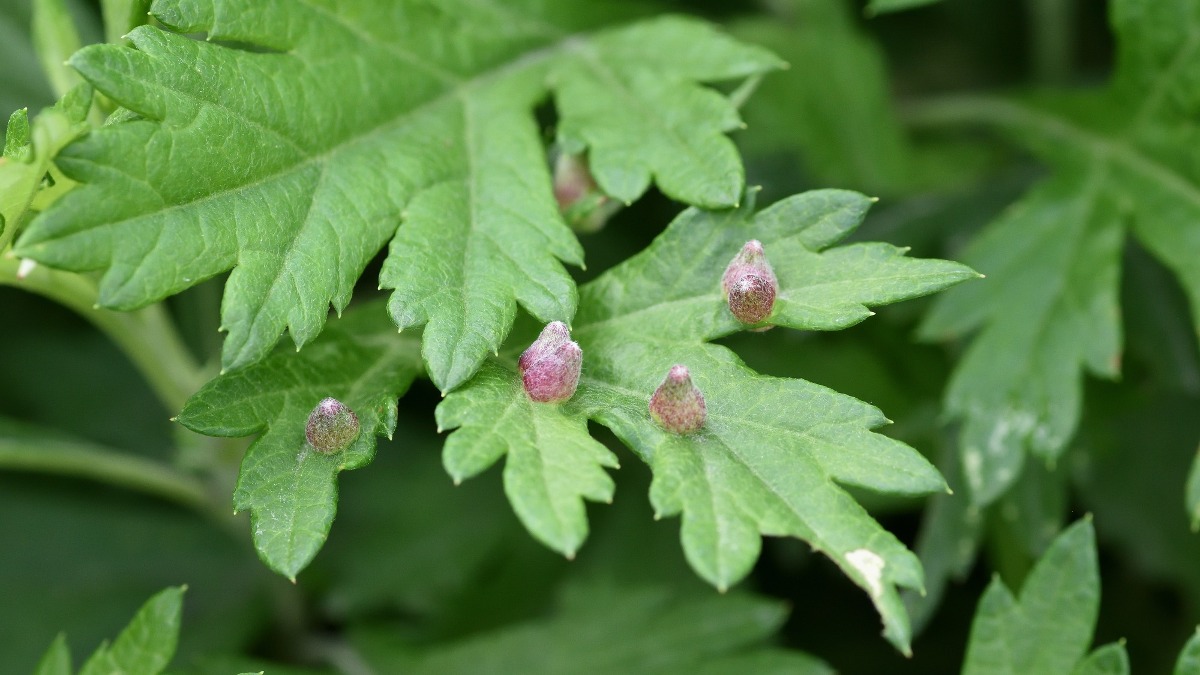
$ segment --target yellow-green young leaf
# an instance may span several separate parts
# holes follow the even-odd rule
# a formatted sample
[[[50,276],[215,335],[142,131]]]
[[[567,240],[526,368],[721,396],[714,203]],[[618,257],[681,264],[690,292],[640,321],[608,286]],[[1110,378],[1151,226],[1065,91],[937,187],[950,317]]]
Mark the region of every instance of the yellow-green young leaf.
[[[972,626],[963,671],[964,675],[990,675],[994,673],[1071,673],[1084,657],[1091,641],[1099,608],[1099,565],[1096,552],[1094,531],[1089,517],[1066,529],[1053,543],[1026,578],[1019,597],[1015,598],[998,577],[994,578],[980,600]],[[1111,657],[1102,647],[1096,665],[1107,663]],[[1086,672],[1111,672],[1107,670],[1091,670]]]
[[[24,219],[35,196],[42,187],[44,178],[62,147],[85,132],[88,127],[85,121],[91,103],[92,91],[90,85],[80,84],[71,90],[53,106],[40,112],[30,125],[26,110],[18,110],[10,117],[6,132],[3,156],[0,160],[0,250],[4,249]]]
[[[720,283],[725,267],[748,239],[759,239],[778,278],[779,294],[767,323],[811,330],[839,329],[869,317],[868,307],[926,294],[976,276],[968,267],[947,261],[907,259],[896,247],[871,242],[828,248],[860,223],[871,201],[856,193],[826,189],[788,198],[755,215],[751,194],[738,209],[716,212],[685,210],[649,248],[583,287],[572,336],[583,349],[583,371],[576,395],[564,405],[529,404],[511,359],[502,357],[462,389],[449,395],[437,410],[441,427],[459,427],[447,441],[447,464],[454,468],[470,457],[470,475],[508,452],[506,474],[529,457],[540,457],[541,479],[571,494],[590,496],[602,485],[597,476],[604,455],[574,452],[574,463],[591,465],[587,472],[560,459],[567,447],[588,447],[587,418],[611,428],[654,471],[650,500],[660,516],[683,514],[682,541],[689,562],[702,577],[722,589],[746,576],[758,557],[761,535],[796,536],[826,554],[869,594],[884,618],[886,635],[900,649],[908,651],[909,624],[895,587],[921,588],[921,570],[914,555],[870,517],[841,486],[845,485],[886,493],[918,495],[945,489],[941,476],[922,456],[903,444],[869,430],[887,422],[874,407],[805,381],[763,377],[745,367],[730,350],[706,342],[744,328],[727,307]],[[665,431],[649,416],[649,398],[674,363],[686,365],[707,402],[707,420],[698,432],[682,436]],[[487,447],[487,455],[470,456],[469,449]],[[555,513],[546,509],[539,519],[554,522]],[[503,437],[479,443],[502,427]],[[577,540],[586,533],[582,523],[574,529]]]
[[[244,436],[261,432],[243,459],[234,496],[234,510],[252,510],[253,539],[260,556],[270,568],[292,579],[310,562],[325,541],[336,510],[336,473],[365,466],[374,456],[377,435],[392,436],[396,421],[396,402],[420,371],[418,344],[414,338],[398,335],[382,310],[382,303],[370,303],[348,313],[302,354],[283,349],[257,365],[216,378],[190,399],[177,420],[192,430],[212,436]],[[328,396],[339,400],[355,413],[361,426],[358,435],[346,449],[330,453],[318,452],[306,440],[306,423],[315,406]]]
[[[182,608],[182,600],[186,587],[173,587],[156,594],[141,607],[130,623],[120,634],[111,645],[103,644],[85,663],[79,675],[111,675],[115,673],[134,673],[154,675],[163,671],[174,656],[179,636]]]
[[[64,633],[59,633],[39,662],[34,675],[72,675],[71,657]]]
[[[1183,648],[1176,663],[1173,671],[1174,675],[1200,675],[1200,626],[1196,631]]]
[[[162,0],[151,7],[154,18],[175,32],[142,25],[129,34],[134,49],[112,45],[88,46],[70,63],[114,101],[145,118],[107,126],[63,156],[62,169],[87,184],[31,224],[18,253],[67,270],[101,270],[100,303],[115,308],[141,307],[230,269],[221,312],[227,338],[221,363],[230,370],[264,358],[286,328],[298,347],[313,340],[323,327],[330,305],[342,309],[366,263],[391,241],[380,284],[395,291],[388,311],[401,328],[426,325],[422,349],[431,378],[444,392],[464,382],[505,338],[519,303],[540,320],[571,319],[577,303],[575,286],[562,263],[582,264],[582,249],[559,214],[533,109],[550,94],[558,110],[559,132],[575,151],[587,150],[600,188],[631,201],[654,180],[671,197],[711,207],[735,204],[742,188],[743,169],[726,132],[740,124],[731,101],[700,83],[744,78],[781,65],[768,51],[735,42],[695,19],[665,18],[596,31],[598,9],[576,3],[391,0],[303,3],[284,0]],[[205,33],[211,41],[194,41],[184,33]]]
[[[987,282],[946,294],[935,307],[922,331],[927,337],[946,337],[981,329],[955,374],[947,395],[947,408],[962,421],[961,449],[976,504],[989,503],[1009,486],[1026,452],[1053,463],[1078,425],[1084,370],[1106,378],[1118,375],[1122,342],[1117,290],[1125,228],[1177,275],[1190,300],[1196,328],[1200,323],[1200,171],[1189,150],[1200,138],[1195,119],[1200,113],[1200,61],[1194,58],[1194,36],[1200,29],[1200,4],[1187,0],[1115,0],[1109,14],[1119,42],[1117,73],[1110,87],[1091,93],[1039,97],[1025,101],[979,100],[949,102],[931,113],[931,121],[978,121],[999,126],[1054,166],[1054,174],[983,234],[963,257],[988,277]]]

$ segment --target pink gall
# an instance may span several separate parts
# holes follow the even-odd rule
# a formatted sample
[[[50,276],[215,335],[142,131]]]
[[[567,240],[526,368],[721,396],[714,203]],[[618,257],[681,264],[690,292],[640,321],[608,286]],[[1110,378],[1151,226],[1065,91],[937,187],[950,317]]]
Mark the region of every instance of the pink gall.
[[[530,399],[537,402],[554,403],[568,400],[575,393],[581,372],[582,352],[578,344],[570,340],[569,330],[563,322],[555,321],[545,327],[536,341],[519,357],[518,364],[524,388]]]
[[[757,240],[748,241],[727,267],[722,278],[722,288],[732,314],[744,324],[758,324],[771,314],[778,291],[778,281],[766,257],[762,244]]]
[[[308,444],[323,454],[332,454],[347,449],[359,435],[360,424],[355,412],[334,398],[325,398],[313,409],[308,418],[305,431]]]
[[[699,430],[705,423],[707,414],[706,405],[703,395],[692,382],[688,368],[683,365],[676,365],[671,368],[666,377],[652,395],[649,404],[649,410],[653,419],[663,428],[676,434],[688,434]]]

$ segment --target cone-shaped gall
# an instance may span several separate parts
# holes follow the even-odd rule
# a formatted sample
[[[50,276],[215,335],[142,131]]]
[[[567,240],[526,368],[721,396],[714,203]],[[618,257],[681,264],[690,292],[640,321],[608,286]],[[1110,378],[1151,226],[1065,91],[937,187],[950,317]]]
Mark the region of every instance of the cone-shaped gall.
[[[579,381],[582,359],[582,352],[578,344],[570,340],[569,330],[563,322],[555,321],[545,327],[538,338],[519,358],[518,365],[525,391],[532,401],[552,403],[566,401],[574,394]]]
[[[671,368],[666,377],[653,394],[649,403],[650,414],[656,422],[666,430],[679,434],[688,434],[696,431],[704,425],[706,418],[706,405],[703,395],[692,382],[688,368],[683,365],[676,365]]]
[[[765,255],[762,244],[756,239],[747,242],[727,267],[722,278],[722,288],[727,300],[730,311],[741,322],[747,324],[757,324],[766,319],[772,310],[778,290],[778,281]]]
[[[360,424],[355,412],[334,398],[324,398],[309,415],[305,430],[308,443],[320,453],[331,454],[347,449],[359,435]]]

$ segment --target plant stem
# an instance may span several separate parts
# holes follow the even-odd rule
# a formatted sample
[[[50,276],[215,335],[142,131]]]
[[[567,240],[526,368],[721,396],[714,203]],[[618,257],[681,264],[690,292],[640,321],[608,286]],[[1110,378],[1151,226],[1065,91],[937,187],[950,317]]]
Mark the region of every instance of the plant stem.
[[[163,305],[158,304],[130,312],[117,312],[100,308],[96,305],[97,291],[95,284],[84,276],[37,265],[22,278],[18,276],[19,263],[16,259],[0,256],[0,284],[26,289],[69,307],[109,336],[134,364],[169,411],[178,413],[190,397],[207,379],[181,340]]]
[[[0,438],[0,468],[8,470],[21,470],[90,479],[160,497],[192,509],[207,513],[212,510],[212,502],[200,481],[156,462],[88,443],[50,438],[19,436],[15,438]]]

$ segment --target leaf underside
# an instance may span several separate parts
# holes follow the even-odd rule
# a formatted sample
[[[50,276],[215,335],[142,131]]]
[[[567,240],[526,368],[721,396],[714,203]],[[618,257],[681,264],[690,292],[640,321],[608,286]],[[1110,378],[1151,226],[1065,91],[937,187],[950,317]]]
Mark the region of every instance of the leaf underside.
[[[505,339],[519,303],[540,320],[570,319],[576,308],[576,287],[562,264],[582,265],[582,249],[558,213],[533,107],[552,96],[559,116],[558,135],[575,151],[587,150],[595,178],[605,193],[630,202],[655,181],[668,196],[710,208],[736,204],[744,181],[740,159],[724,133],[741,125],[732,102],[700,82],[743,78],[781,65],[768,51],[737,43],[696,20],[667,17],[602,31],[592,16],[535,0],[499,4],[405,1],[169,0],[154,3],[151,14],[174,32],[143,25],[128,35],[134,49],[118,45],[92,45],[75,54],[70,64],[106,95],[141,118],[104,127],[63,152],[59,163],[68,176],[86,183],[34,222],[19,243],[19,255],[75,271],[101,271],[100,304],[122,310],[147,305],[230,269],[222,307],[223,367],[234,370],[265,358],[286,328],[300,347],[320,334],[331,304],[340,314],[365,266],[386,244],[389,249],[379,283],[395,290],[388,311],[401,328],[425,325],[423,353],[431,379],[444,391],[464,382]],[[182,33],[205,33],[210,41],[195,41]]]

